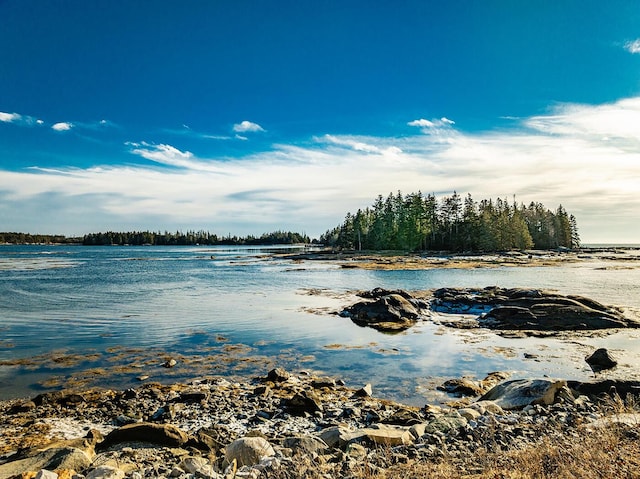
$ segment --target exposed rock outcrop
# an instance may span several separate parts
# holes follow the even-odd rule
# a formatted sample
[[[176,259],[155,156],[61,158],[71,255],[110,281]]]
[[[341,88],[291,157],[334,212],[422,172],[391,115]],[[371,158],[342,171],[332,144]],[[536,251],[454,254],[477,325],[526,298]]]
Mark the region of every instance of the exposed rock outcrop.
[[[455,314],[473,314],[477,316],[477,326],[500,330],[523,330],[556,331],[591,330],[622,328],[638,328],[640,324],[628,318],[618,309],[605,306],[588,298],[573,295],[565,296],[555,292],[533,289],[487,287],[483,289],[461,288],[444,288],[434,291],[431,306],[434,311]]]

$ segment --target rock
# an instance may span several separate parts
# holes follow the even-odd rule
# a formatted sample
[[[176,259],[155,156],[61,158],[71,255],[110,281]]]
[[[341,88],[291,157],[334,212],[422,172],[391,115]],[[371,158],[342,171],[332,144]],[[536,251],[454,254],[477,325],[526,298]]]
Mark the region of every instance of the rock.
[[[301,415],[308,413],[323,412],[323,407],[320,399],[313,391],[309,390],[310,391],[302,391],[296,394],[290,399],[285,402],[285,406],[289,409],[292,414]]]
[[[367,456],[367,450],[361,445],[356,443],[352,443],[347,446],[346,451],[346,457],[351,460],[360,461],[360,462],[365,460]]]
[[[345,309],[342,314],[343,315],[351,318],[353,322],[361,326],[368,326],[381,331],[388,332],[399,332],[409,328],[423,315],[422,310],[415,304],[401,295],[395,293],[377,297],[372,301],[365,301],[359,302]]]
[[[319,435],[322,440],[330,447],[343,449],[353,437],[354,429],[341,425],[327,427],[321,431]]]
[[[163,367],[168,368],[173,368],[177,363],[178,362],[174,359],[172,358],[163,363]]]
[[[214,468],[208,460],[202,457],[189,457],[182,460],[178,467],[183,470],[193,475],[198,478],[216,478],[220,476],[217,473]]]
[[[461,378],[459,379],[451,379],[446,381],[442,385],[437,387],[438,389],[459,397],[464,396],[478,396],[484,393],[486,391],[477,383],[465,378]]]
[[[82,471],[89,467],[92,461],[88,454],[81,450],[73,447],[53,447],[43,450],[36,450],[24,452],[21,458],[4,464],[0,465],[0,479],[7,478],[28,471],[37,471],[43,469],[49,470],[64,469],[73,469],[77,471]]]
[[[283,447],[291,449],[295,452],[300,452],[306,454],[324,454],[330,447],[320,438],[313,436],[297,436],[295,437],[288,437],[283,440]]]
[[[468,421],[473,420],[477,420],[481,415],[481,414],[477,409],[469,408],[471,407],[467,408],[462,408],[457,411],[460,415]]]
[[[408,408],[401,408],[396,411],[390,416],[382,420],[382,423],[387,424],[399,425],[404,426],[410,426],[421,423],[423,419],[419,412]]]
[[[483,289],[445,288],[434,291],[431,306],[434,311],[458,314],[479,314],[478,322],[480,326],[500,330],[537,330],[548,331],[589,330],[619,328],[639,328],[640,323],[624,316],[618,309],[607,307],[591,299],[578,296],[564,296],[555,292],[514,288],[510,289],[494,287],[488,287]]]
[[[438,417],[428,422],[425,429],[425,433],[434,433],[441,432],[439,433],[449,434],[452,432],[456,432],[467,425],[467,420],[458,414],[454,415],[446,415]]]
[[[568,387],[579,395],[593,396],[608,395],[613,396],[615,393],[624,399],[628,394],[636,395],[640,395],[640,381],[624,380],[603,380],[605,381],[591,382],[568,381]]]
[[[568,383],[562,380],[552,381],[539,379],[535,380],[520,379],[504,382],[494,387],[480,398],[481,401],[492,401],[505,410],[522,409],[526,406],[532,404],[539,404],[550,405],[554,403],[556,399],[556,394]]]
[[[184,445],[188,440],[187,434],[173,425],[167,424],[137,423],[123,426],[113,431],[106,436],[103,442],[97,445],[102,451],[116,444],[126,442],[143,442],[170,447],[178,447]]]
[[[44,469],[42,469],[36,474],[35,479],[58,479],[59,477],[57,473],[55,472]]]
[[[609,351],[605,348],[599,348],[592,354],[585,359],[586,361],[594,372],[599,372],[605,370],[614,368],[618,364],[616,360],[612,357]]]
[[[267,380],[275,383],[287,381],[291,376],[287,371],[282,368],[275,368],[268,372],[267,376]]]
[[[19,402],[12,406],[8,412],[10,414],[14,414],[28,412],[33,410],[37,407],[35,403],[30,400],[26,400],[28,401],[23,401]]]
[[[123,479],[125,476],[125,472],[115,467],[103,465],[98,467],[86,475],[86,479]]]
[[[368,383],[363,387],[356,391],[354,395],[357,397],[368,397],[372,396],[372,387],[370,383]]]
[[[263,459],[275,456],[275,451],[269,442],[263,438],[259,437],[243,437],[235,441],[226,447],[225,458],[226,464],[230,464],[235,460],[238,466],[241,467],[246,465],[251,466],[260,463]]]
[[[408,428],[403,428],[380,424],[377,424],[367,428],[360,429],[356,431],[357,435],[351,440],[355,440],[357,436],[360,436],[358,439],[364,438],[378,445],[392,446],[407,445],[412,444],[414,440],[414,437]]]

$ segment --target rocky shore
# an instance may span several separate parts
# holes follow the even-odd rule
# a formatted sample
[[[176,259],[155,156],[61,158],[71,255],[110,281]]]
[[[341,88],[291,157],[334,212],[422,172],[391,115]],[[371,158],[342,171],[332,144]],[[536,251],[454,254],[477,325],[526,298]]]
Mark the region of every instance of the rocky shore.
[[[603,431],[613,430],[636,443],[640,433],[640,418],[624,400],[640,391],[639,383],[570,383],[560,380],[504,380],[507,375],[495,374],[469,389],[453,389],[455,381],[443,386],[459,397],[447,406],[410,407],[375,397],[370,385],[350,389],[340,380],[275,369],[263,377],[237,382],[222,378],[202,378],[186,384],[165,385],[150,383],[123,391],[104,390],[62,391],[0,403],[0,478],[184,478],[329,477],[406,477],[406,472],[423,470],[421,477],[430,477],[424,468],[448,466],[454,477],[485,477],[488,456],[535,449],[550,438],[572,438],[577,442],[603,437]]]

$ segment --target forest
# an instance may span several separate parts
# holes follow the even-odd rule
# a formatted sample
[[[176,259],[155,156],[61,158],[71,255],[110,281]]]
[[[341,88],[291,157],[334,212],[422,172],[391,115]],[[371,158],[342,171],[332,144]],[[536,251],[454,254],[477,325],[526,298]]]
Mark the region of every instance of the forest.
[[[82,245],[163,245],[167,246],[180,245],[264,245],[287,244],[305,244],[310,242],[310,238],[304,234],[292,232],[277,231],[256,236],[239,237],[230,235],[222,237],[205,231],[189,231],[185,233],[178,231],[174,233],[168,232],[152,232],[148,231],[138,232],[108,232],[93,233],[85,235],[82,241]]]
[[[328,246],[345,249],[372,250],[443,250],[455,252],[486,252],[535,249],[575,248],[581,245],[576,219],[560,205],[554,212],[546,208],[542,203],[532,202],[528,205],[511,202],[501,198],[475,201],[469,193],[465,198],[455,192],[438,200],[433,194],[424,195],[420,192],[403,195],[399,190],[397,194],[391,193],[385,198],[380,194],[371,207],[360,209],[354,214],[348,212],[342,224],[328,231],[320,237],[319,242]]]

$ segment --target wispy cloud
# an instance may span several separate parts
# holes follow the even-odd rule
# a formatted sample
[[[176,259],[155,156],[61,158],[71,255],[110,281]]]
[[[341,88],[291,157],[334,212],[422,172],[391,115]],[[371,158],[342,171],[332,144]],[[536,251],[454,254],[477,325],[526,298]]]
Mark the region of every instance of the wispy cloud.
[[[11,221],[15,228],[34,231],[27,221],[37,221],[37,231],[59,231],[62,211],[76,212],[79,204],[87,208],[79,233],[107,227],[118,228],[135,221],[135,228],[193,227],[238,233],[258,233],[277,228],[298,229],[316,235],[341,222],[346,212],[369,206],[377,195],[395,191],[445,194],[470,192],[476,199],[515,196],[520,202],[541,201],[553,209],[560,203],[577,216],[583,240],[595,242],[617,240],[637,241],[640,237],[640,198],[637,193],[640,182],[640,133],[635,126],[640,124],[640,97],[599,105],[558,104],[547,114],[512,121],[508,129],[471,133],[454,129],[450,119],[408,121],[421,132],[415,135],[383,137],[346,135],[323,135],[303,143],[282,143],[240,158],[215,158],[166,143],[127,143],[130,153],[153,163],[79,169],[63,168],[1,173],[0,178],[0,216]],[[37,217],[27,214],[37,204],[55,197],[56,214],[49,218]],[[445,142],[432,129],[450,130]],[[67,222],[81,217],[70,213]]]
[[[633,54],[640,54],[640,38],[625,43],[624,48],[629,52]]]
[[[449,141],[449,138],[455,135],[456,133],[453,127],[455,122],[443,116],[442,118],[429,120],[423,118],[411,121],[406,124],[409,126],[420,128],[421,132],[426,135],[430,135],[442,141]]]
[[[233,129],[234,133],[260,132],[266,131],[258,124],[245,120],[237,124],[234,124]]]
[[[8,123],[12,123],[24,126],[42,125],[44,122],[31,116],[15,113],[0,112],[0,122]]]

